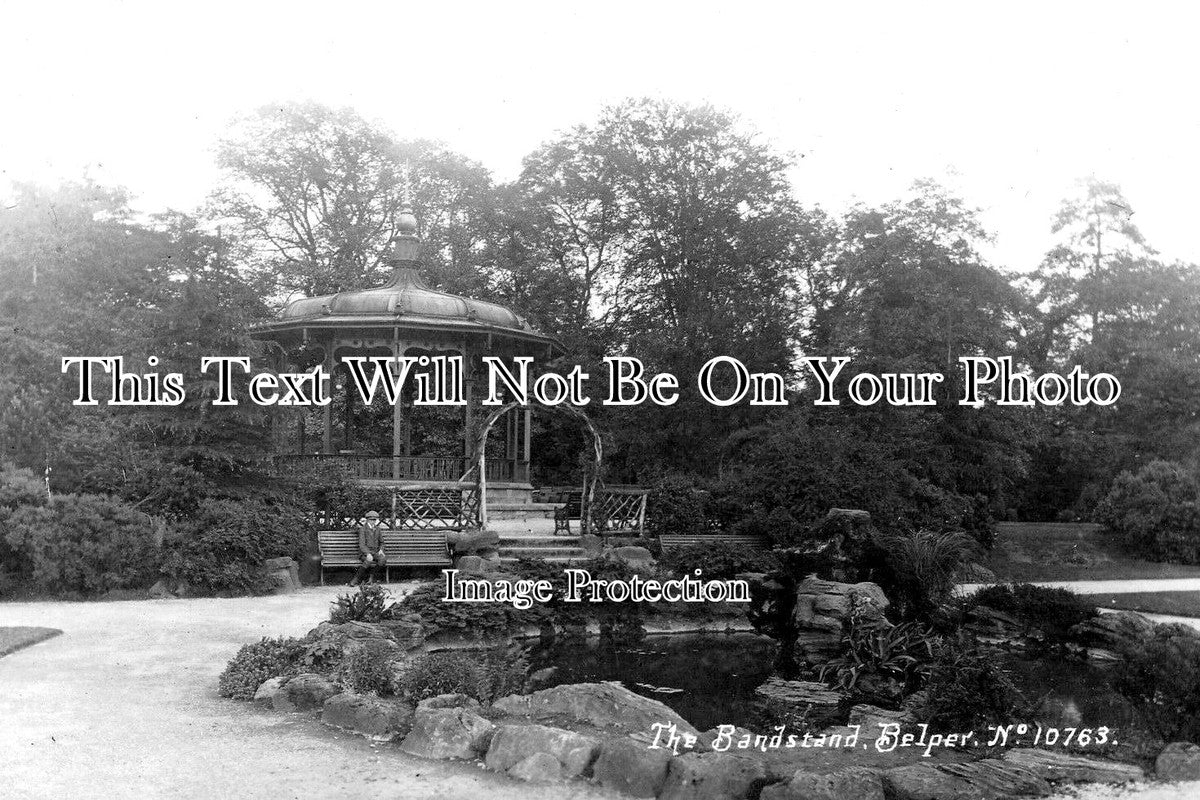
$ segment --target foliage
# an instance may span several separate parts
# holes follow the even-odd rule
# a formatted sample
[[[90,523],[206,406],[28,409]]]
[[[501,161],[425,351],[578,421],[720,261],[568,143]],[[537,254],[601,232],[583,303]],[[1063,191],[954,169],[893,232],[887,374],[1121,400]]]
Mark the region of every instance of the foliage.
[[[7,512],[5,542],[14,556],[14,561],[33,585],[43,590],[93,595],[112,590],[143,588],[153,582],[159,559],[164,527],[161,522],[112,498],[89,495],[64,495],[45,505],[21,505]]]
[[[314,534],[311,519],[290,506],[269,505],[265,502],[249,500],[239,502],[217,499],[204,499],[194,515],[177,524],[162,567],[162,573],[177,581],[185,581],[200,592],[217,593],[240,593],[265,591],[269,586],[263,564],[266,559],[280,557],[302,558]]]
[[[848,619],[843,639],[844,651],[820,667],[819,677],[863,700],[888,703],[919,690],[928,677],[939,640],[931,629],[916,623],[891,624],[881,621],[873,622],[863,616],[861,607],[855,607]]]
[[[694,535],[704,533],[712,527],[712,521],[708,513],[711,494],[700,486],[695,478],[689,476],[673,474],[660,479],[652,488],[647,501],[647,526],[651,535]]]
[[[300,664],[305,652],[305,645],[302,641],[289,637],[263,638],[260,642],[244,645],[221,673],[217,684],[220,696],[242,700],[251,700],[260,685],[270,678],[291,676],[300,673]]]
[[[1195,741],[1200,738],[1200,638],[1195,631],[1181,624],[1157,624],[1153,636],[1144,646],[1127,653],[1119,666],[1115,684],[1118,690],[1132,702],[1152,731],[1167,741]]]
[[[996,659],[994,653],[983,650],[966,638],[944,638],[938,647],[925,684],[927,700],[918,711],[919,718],[940,730],[965,730],[1004,724],[1021,719],[1028,706],[1028,702]]]
[[[523,655],[518,651],[495,648],[484,651],[446,651],[421,655],[408,664],[399,680],[398,693],[413,702],[444,694],[464,694],[486,703],[521,690],[524,686],[528,665]]]
[[[362,693],[372,693],[380,695],[388,695],[393,693],[392,675],[390,665],[394,651],[381,643],[369,642],[352,650],[342,662],[340,671],[344,683],[354,691]]]
[[[658,562],[659,568],[674,575],[691,575],[697,569],[702,570],[702,579],[731,579],[742,572],[769,572],[779,567],[777,559],[770,553],[746,549],[727,542],[712,542],[671,549],[664,552]]]
[[[979,591],[967,601],[972,606],[986,606],[1013,616],[1042,630],[1053,641],[1061,642],[1067,640],[1069,628],[1094,617],[1098,613],[1094,604],[1066,589],[1037,586],[1030,584],[988,586]]]
[[[919,531],[912,534],[882,534],[875,539],[885,555],[892,572],[892,580],[893,598],[901,615],[907,618],[929,618],[949,596],[954,587],[956,577],[965,565],[979,556],[979,547],[975,540],[961,531]]]
[[[339,595],[330,610],[330,622],[340,624],[353,621],[373,623],[392,618],[396,603],[389,602],[390,596],[388,590],[376,584],[368,584],[358,587],[358,592]]]
[[[507,604],[479,603],[444,603],[444,585],[440,580],[423,584],[414,589],[394,606],[397,611],[418,614],[428,635],[441,632],[483,639],[503,637],[510,631],[515,623],[515,610]]]
[[[1153,560],[1190,564],[1200,563],[1200,483],[1195,474],[1181,465],[1164,461],[1154,461],[1135,473],[1123,472],[1114,482],[1099,511],[1100,520],[1132,553]]]

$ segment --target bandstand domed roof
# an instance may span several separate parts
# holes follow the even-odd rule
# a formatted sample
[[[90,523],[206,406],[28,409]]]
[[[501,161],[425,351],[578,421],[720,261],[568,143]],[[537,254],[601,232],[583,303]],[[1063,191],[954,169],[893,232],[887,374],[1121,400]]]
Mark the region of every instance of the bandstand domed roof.
[[[302,333],[316,329],[331,329],[335,330],[395,328],[433,332],[486,334],[546,345],[561,353],[562,347],[554,337],[538,332],[521,315],[502,305],[433,289],[426,285],[418,271],[419,240],[416,235],[416,220],[406,211],[398,221],[400,230],[390,261],[394,272],[387,283],[380,287],[298,299],[286,306],[275,321],[257,326],[253,334],[257,338],[271,339],[285,337],[290,332]]]

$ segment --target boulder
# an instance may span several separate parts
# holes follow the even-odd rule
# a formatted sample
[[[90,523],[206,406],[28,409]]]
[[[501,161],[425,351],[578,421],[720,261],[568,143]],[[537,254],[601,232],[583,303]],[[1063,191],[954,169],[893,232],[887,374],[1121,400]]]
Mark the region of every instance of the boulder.
[[[424,699],[418,702],[417,709],[461,708],[476,709],[480,707],[479,701],[474,698],[462,693],[450,693]]]
[[[766,767],[761,760],[724,753],[688,753],[671,759],[664,785],[659,795],[660,800],[741,800],[753,796],[767,781]]]
[[[434,759],[475,759],[487,750],[495,726],[472,710],[465,708],[438,708],[418,707],[414,715],[411,730],[400,745],[401,750],[412,755]]]
[[[1167,745],[1157,758],[1155,764],[1155,773],[1160,780],[1180,781],[1200,781],[1200,745],[1188,742],[1175,742]]]
[[[693,748],[694,752],[714,752],[714,745],[721,733],[720,728],[714,728],[700,734]],[[735,742],[743,740],[747,735],[754,736],[754,732],[747,729],[735,726],[732,732],[725,731],[732,739]]]
[[[273,706],[275,696],[281,692],[285,683],[288,679],[284,677],[275,677],[266,680],[257,689],[253,699],[254,702],[262,705]]]
[[[916,716],[909,710],[889,710],[866,704],[859,704],[852,707],[849,714],[848,724],[861,726],[863,737],[873,735],[882,729],[878,726],[893,724],[909,725],[916,722]]]
[[[564,780],[560,762],[548,753],[539,752],[525,758],[511,767],[506,773],[511,777],[533,783],[556,783]]]
[[[1118,611],[1110,613],[1102,613],[1071,628],[1069,632],[1074,642],[1087,648],[1089,657],[1099,660],[1113,660],[1126,651],[1143,646],[1154,634],[1155,623],[1141,614],[1131,611]]]
[[[653,556],[647,548],[638,546],[621,546],[610,549],[607,553],[612,557],[621,561],[631,568],[638,569],[651,569],[656,564]]]
[[[1001,757],[1005,762],[1019,766],[1052,783],[1079,782],[1123,783],[1143,779],[1145,775],[1143,769],[1134,765],[1081,756],[1077,756],[1057,751],[1027,748],[1017,748],[1008,751]]]
[[[968,610],[963,626],[980,641],[987,644],[1023,646],[1030,643],[1045,641],[1045,633],[1006,613],[981,604]]]
[[[389,620],[373,623],[355,621],[338,624],[324,621],[306,635],[310,641],[322,640],[331,642],[341,648],[344,657],[364,646],[376,647],[389,649],[412,650],[422,646],[424,642],[424,634],[418,617],[407,617],[401,619]]]
[[[481,575],[495,567],[492,563],[476,555],[466,555],[458,558],[454,566],[464,573],[474,575]]]
[[[492,710],[505,714],[528,717],[535,720],[545,720],[560,717],[601,729],[614,728],[626,733],[646,732],[656,723],[675,724],[680,733],[696,735],[697,731],[692,725],[663,703],[641,696],[616,683],[583,683],[562,685],[537,691],[527,695],[514,695],[502,698],[493,704]]]
[[[273,594],[284,594],[298,591],[301,587],[299,573],[299,567],[296,561],[289,557],[267,559],[264,562],[264,569],[271,581]]]
[[[559,767],[557,776],[567,778],[584,776],[599,752],[599,742],[576,732],[540,725],[505,724],[498,727],[493,736],[484,762],[488,768],[500,772],[508,772],[515,766],[534,754],[545,754],[555,759]]]
[[[498,532],[486,530],[466,530],[462,531],[448,531],[446,535],[448,544],[456,556],[475,554],[481,551],[490,551],[498,549],[500,537]]]
[[[971,763],[934,765],[920,764],[894,768],[883,773],[884,792],[890,800],[989,800],[1017,795],[1045,796],[1051,792],[1050,784],[1034,773],[1017,765],[1006,763],[998,759],[985,759]]]
[[[844,624],[850,616],[853,608],[859,607],[866,621],[883,621],[883,611],[890,603],[878,585],[870,582],[846,583],[824,580],[812,575],[800,582],[796,589],[796,597],[792,622],[798,630],[818,630],[840,635]]]
[[[153,599],[168,599],[176,596],[170,589],[165,580],[159,580],[147,590],[148,596]]]
[[[793,727],[822,727],[836,720],[844,696],[822,683],[813,681],[791,681],[776,677],[772,677],[755,689],[755,694],[772,720]]]
[[[657,796],[665,781],[672,756],[671,751],[662,747],[651,749],[643,743],[626,738],[608,740],[602,745],[599,756],[593,766],[593,777],[600,785],[629,796],[653,798]]]
[[[415,711],[412,706],[400,700],[346,692],[332,696],[324,703],[321,720],[325,724],[362,735],[377,741],[390,741],[409,732]]]
[[[760,796],[760,800],[884,800],[885,796],[882,780],[878,770],[859,767],[853,767],[831,774],[815,774],[800,770],[796,771],[788,781],[765,787]]]
[[[308,711],[322,708],[326,700],[341,691],[339,686],[322,675],[310,673],[303,673],[286,681],[272,697],[272,705],[276,711]]]
[[[383,620],[376,624],[388,634],[400,649],[407,651],[418,649],[424,645],[425,636],[421,620],[418,615],[413,614],[397,619]]]

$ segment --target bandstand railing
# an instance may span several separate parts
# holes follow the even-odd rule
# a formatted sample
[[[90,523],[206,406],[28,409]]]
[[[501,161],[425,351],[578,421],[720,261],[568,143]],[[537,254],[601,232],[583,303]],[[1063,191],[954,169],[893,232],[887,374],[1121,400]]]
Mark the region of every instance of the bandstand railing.
[[[274,462],[277,469],[288,473],[312,468],[343,467],[353,477],[359,480],[456,482],[465,474],[470,464],[468,459],[457,457],[425,456],[388,456],[357,454],[290,454],[276,456]],[[486,477],[489,482],[529,482],[529,463],[512,459],[487,459],[486,464]]]

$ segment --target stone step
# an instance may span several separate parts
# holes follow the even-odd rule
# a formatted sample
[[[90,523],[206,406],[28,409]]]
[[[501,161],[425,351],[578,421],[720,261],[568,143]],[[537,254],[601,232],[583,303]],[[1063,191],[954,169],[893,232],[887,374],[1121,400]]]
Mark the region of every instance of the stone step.
[[[530,534],[545,535],[552,535],[554,531],[554,522],[550,519],[540,518],[518,519],[502,519],[498,520],[489,518],[488,529],[494,531],[502,536],[509,535],[526,535]]]
[[[557,556],[576,557],[582,559],[587,557],[584,551],[578,548],[565,547],[555,548],[508,547],[501,550],[502,558],[507,557],[515,558],[520,557],[544,559]]]
[[[501,546],[509,545],[518,546],[580,546],[580,536],[558,536],[551,534],[531,534],[500,534],[499,541]]]
[[[547,563],[564,564],[580,563],[587,560],[586,556],[582,555],[560,556],[547,556],[545,557],[537,556]],[[519,558],[515,556],[502,556],[500,560],[503,563],[515,563]]]

